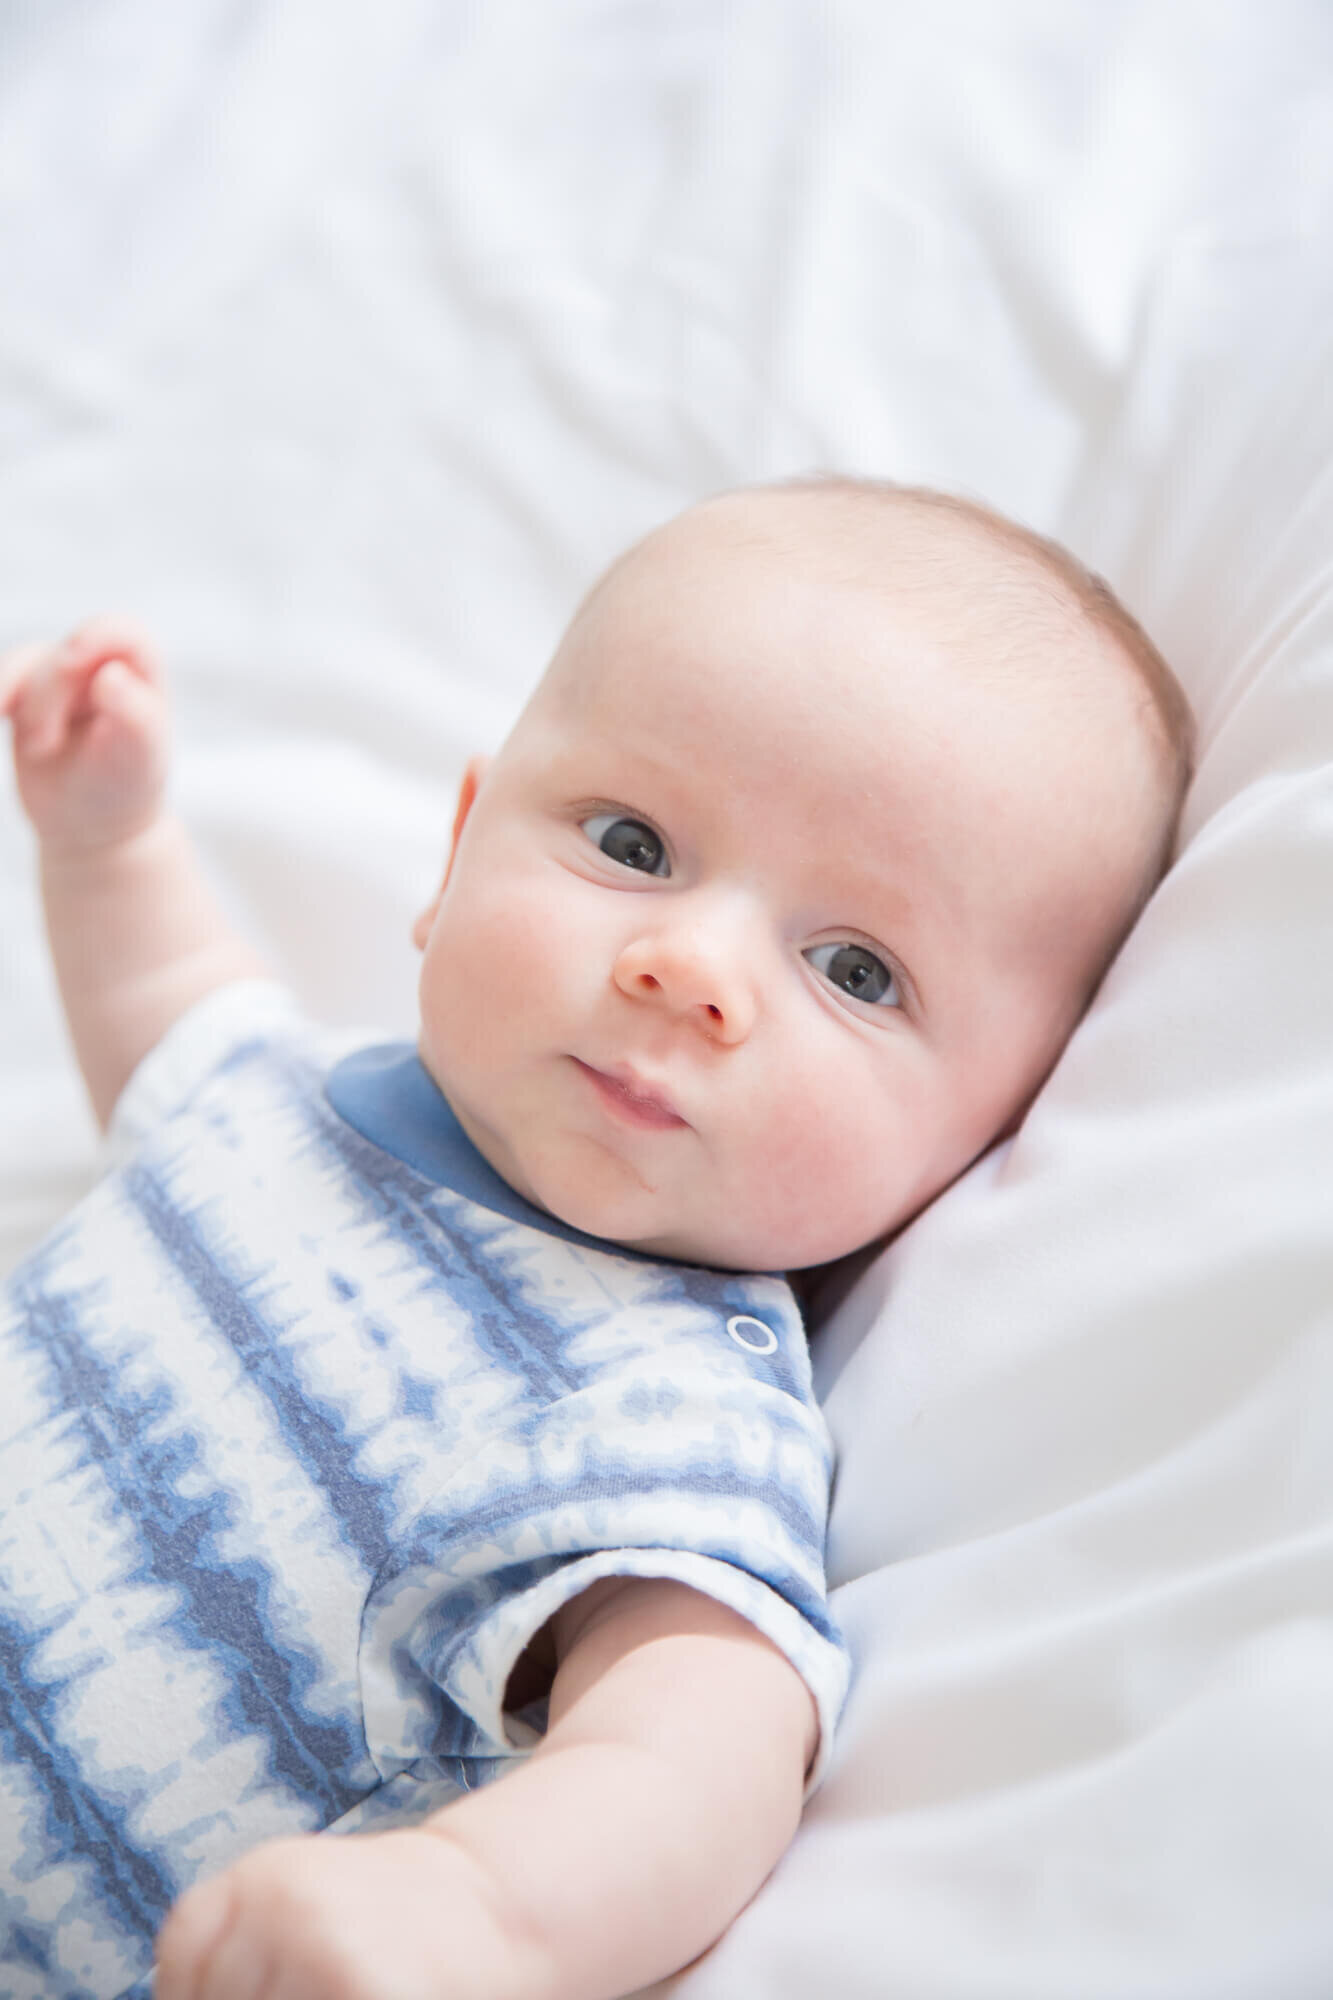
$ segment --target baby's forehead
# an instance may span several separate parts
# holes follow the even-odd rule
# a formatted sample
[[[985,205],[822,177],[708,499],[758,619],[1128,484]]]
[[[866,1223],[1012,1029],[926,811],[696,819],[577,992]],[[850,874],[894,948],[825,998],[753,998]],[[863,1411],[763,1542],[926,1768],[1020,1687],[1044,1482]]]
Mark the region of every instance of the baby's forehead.
[[[574,622],[646,618],[667,625],[686,622],[692,610],[724,619],[770,598],[784,605],[789,616],[829,616],[851,603],[909,624],[947,645],[955,665],[994,672],[1020,656],[1028,673],[1057,652],[1068,670],[1104,647],[1076,593],[1007,523],[982,511],[893,492],[871,494],[817,486],[752,489],[706,501],[665,524],[628,550],[595,586]]]
[[[975,679],[979,695],[1031,714],[1032,707],[1069,718],[1076,732],[1122,731],[1154,744],[1165,787],[1179,793],[1189,773],[1193,731],[1187,703],[1156,648],[1108,587],[1059,545],[976,503],[926,489],[878,488],[870,482],[817,481],[724,494],[687,511],[638,543],[609,570],[583,607],[670,630],[688,624],[691,613],[726,619],[753,613],[769,599],[813,627],[808,654],[812,673],[838,667],[837,640],[855,657],[878,618],[888,634],[911,635],[939,670]],[[843,699],[873,704],[874,687],[847,678]],[[840,622],[838,612],[852,608],[858,616]]]
[[[552,665],[552,685],[587,709],[617,695],[624,677],[650,673],[697,700],[701,675],[714,695],[738,680],[755,705],[806,707],[815,693],[874,723],[894,675],[910,676],[923,700],[954,698],[959,680],[976,679],[978,698],[997,699],[1028,717],[1045,670],[1058,666],[1057,682],[1038,695],[1068,698],[1082,670],[1078,656],[1096,651],[1101,642],[1049,582],[973,523],[927,509],[852,503],[839,495],[763,489],[703,503],[646,537],[610,568],[581,607]]]
[[[1007,735],[1054,742],[1067,769],[1109,758],[1114,768],[1154,766],[1150,810],[1170,822],[1189,773],[1192,732],[1188,706],[1159,654],[1119,601],[1067,551],[979,504],[923,489],[876,487],[871,482],[814,480],[722,495],[684,512],[631,547],[594,587],[577,614],[543,684],[586,715],[627,678],[647,692],[646,676],[705,709],[722,736],[745,736],[760,710],[787,712],[813,743],[825,740],[830,712],[872,730],[892,725],[884,700],[908,684],[920,712],[938,711],[942,728],[961,695],[993,713]]]
[[[801,818],[812,835],[854,810],[869,826],[902,801],[925,808],[956,795],[1044,791],[1052,768],[1060,766],[1067,795],[1092,742],[1105,739],[1069,699],[1050,700],[1034,674],[999,671],[992,646],[983,662],[970,632],[952,618],[845,570],[827,575],[819,565],[773,564],[770,546],[729,534],[729,523],[702,522],[702,538],[691,531],[659,565],[658,550],[644,550],[640,575],[623,574],[563,650],[552,678],[553,707],[566,745],[608,751],[649,771],[658,765],[672,795],[743,777],[755,838],[765,826]]]

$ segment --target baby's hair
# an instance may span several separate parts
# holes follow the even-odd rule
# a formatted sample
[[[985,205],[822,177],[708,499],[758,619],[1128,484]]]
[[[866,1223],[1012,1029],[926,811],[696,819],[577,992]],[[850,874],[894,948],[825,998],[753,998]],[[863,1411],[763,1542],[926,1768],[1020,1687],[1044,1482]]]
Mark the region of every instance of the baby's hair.
[[[1174,845],[1184,796],[1194,768],[1195,724],[1191,706],[1176,676],[1151,638],[1103,577],[1091,570],[1059,542],[1011,519],[977,499],[934,488],[835,473],[811,473],[773,484],[768,490],[842,496],[849,501],[902,507],[944,515],[973,527],[1061,587],[1060,595],[1096,630],[1107,637],[1138,678],[1147,698],[1147,709],[1156,722],[1171,810],[1163,835],[1160,875]]]

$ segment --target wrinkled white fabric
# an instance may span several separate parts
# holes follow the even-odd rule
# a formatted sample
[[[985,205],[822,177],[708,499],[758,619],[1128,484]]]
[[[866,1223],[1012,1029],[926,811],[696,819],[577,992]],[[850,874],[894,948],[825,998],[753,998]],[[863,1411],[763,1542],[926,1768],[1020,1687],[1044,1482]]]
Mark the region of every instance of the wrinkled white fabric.
[[[177,794],[226,895],[312,1009],[401,1032],[411,1025],[410,917],[438,871],[462,759],[497,740],[590,577],[630,537],[709,489],[824,464],[967,488],[1067,538],[1121,587],[1177,664],[1201,711],[1204,749],[1179,859],[1020,1135],[941,1199],[852,1290],[815,1357],[841,1453],[830,1563],[860,1667],[830,1775],[778,1874],[717,1949],[669,1990],[699,2000],[1321,2000],[1333,1984],[1333,1438],[1333,930],[1333,351],[1333,18],[1321,3],[902,0],[382,0],[208,0],[189,8],[65,1],[6,12],[0,35],[0,644],[123,604],[161,633],[178,699]],[[27,834],[9,788],[0,790],[0,1245],[7,1260],[87,1181],[94,1155],[43,955]]]

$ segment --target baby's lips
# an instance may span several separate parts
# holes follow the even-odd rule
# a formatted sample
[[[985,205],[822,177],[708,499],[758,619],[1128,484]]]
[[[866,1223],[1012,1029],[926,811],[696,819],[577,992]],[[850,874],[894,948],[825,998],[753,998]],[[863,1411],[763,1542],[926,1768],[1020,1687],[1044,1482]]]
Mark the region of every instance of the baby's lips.
[[[580,1066],[603,1095],[615,1102],[644,1123],[667,1127],[682,1126],[688,1123],[667,1093],[644,1081],[626,1066],[618,1065],[611,1071],[580,1062]]]

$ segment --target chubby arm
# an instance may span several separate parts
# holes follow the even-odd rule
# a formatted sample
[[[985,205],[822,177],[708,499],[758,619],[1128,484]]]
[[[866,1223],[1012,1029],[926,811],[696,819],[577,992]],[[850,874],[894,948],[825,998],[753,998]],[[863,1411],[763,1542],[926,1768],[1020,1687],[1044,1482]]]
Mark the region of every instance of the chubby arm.
[[[19,794],[38,838],[42,890],[50,948],[71,1036],[98,1121],[104,1126],[131,1071],[182,1013],[216,987],[266,970],[260,958],[226,920],[212,896],[184,828],[164,810],[166,724],[159,670],[151,645],[128,621],[107,619],[86,623],[58,646],[22,647],[0,658],[0,712],[10,717]]]
[[[714,1941],[764,1881],[796,1832],[806,1771],[817,1747],[817,1720],[810,1692],[778,1649],[730,1609],[676,1582],[633,1579],[593,1588],[571,1606],[556,1641],[567,1645],[553,1686],[550,1733],[524,1769],[435,1820],[432,1831],[459,1844],[506,1891],[530,1936],[544,1943],[552,1967],[551,1996],[620,1995],[687,1962]],[[522,1828],[522,1862],[516,1869],[516,1833]]]
[[[675,1582],[626,1579],[595,1585],[553,1624],[558,1659],[548,1735],[524,1766],[412,1830],[345,1840],[297,1840],[270,1844],[180,1901],[159,1942],[158,2000],[251,2000],[280,1992],[286,2000],[615,2000],[682,1966],[713,1942],[760,1886],[793,1836],[817,1732],[814,1704],[804,1684],[777,1649],[732,1611]]]

